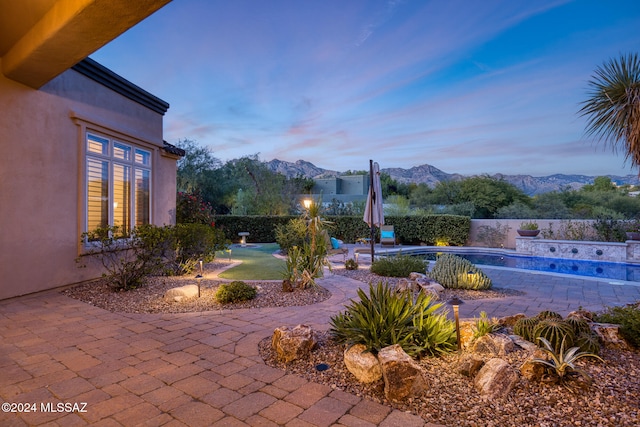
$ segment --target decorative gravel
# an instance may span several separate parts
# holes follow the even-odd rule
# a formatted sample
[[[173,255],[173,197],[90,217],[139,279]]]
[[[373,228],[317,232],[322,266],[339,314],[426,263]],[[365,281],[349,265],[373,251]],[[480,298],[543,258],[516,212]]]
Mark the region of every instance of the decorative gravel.
[[[398,408],[421,416],[425,421],[450,426],[490,427],[519,426],[561,427],[568,426],[640,426],[640,352],[604,349],[601,355],[605,360],[604,364],[588,359],[578,364],[594,378],[591,386],[573,394],[558,384],[532,383],[522,378],[506,399],[490,401],[483,400],[474,389],[472,379],[457,373],[457,365],[464,354],[456,353],[437,358],[426,358],[420,361],[426,372],[428,391],[424,396],[409,400],[403,404],[393,404],[385,400],[382,381],[367,385],[359,384],[345,367],[343,360],[344,347],[336,344],[326,332],[318,332],[319,346],[308,359],[295,361],[285,365],[275,361],[271,346],[271,337],[267,338],[259,344],[260,353],[267,364],[322,384]],[[143,288],[125,292],[114,292],[104,279],[70,287],[60,292],[71,297],[113,312],[140,313],[179,313],[241,308],[280,307],[314,304],[330,298],[330,292],[322,287],[289,293],[282,292],[280,281],[251,281],[258,289],[258,296],[253,300],[236,304],[218,304],[214,297],[217,286],[227,281],[205,278],[229,265],[221,260],[205,266],[201,298],[180,303],[167,303],[161,298],[165,291],[173,287],[197,283],[193,277],[154,277]],[[493,289],[489,291],[446,291],[439,296],[442,301],[455,295],[463,299],[498,298],[519,293],[506,289]],[[366,283],[384,280],[392,285],[399,279],[379,277],[362,268],[352,271],[335,267],[334,273],[360,280]],[[519,368],[528,355],[523,349],[504,357],[515,370]],[[330,368],[320,372],[315,366],[321,363],[327,364]]]
[[[390,403],[384,396],[384,384],[382,380],[368,385],[359,383],[347,369],[343,361],[344,346],[336,344],[326,332],[318,332],[319,344],[308,359],[294,361],[286,365],[275,360],[270,337],[263,340],[259,345],[260,354],[268,365],[322,384],[421,416],[425,421],[449,426],[490,427],[511,427],[534,426],[538,427],[591,426],[631,427],[640,425],[640,352],[603,349],[601,355],[606,363],[588,359],[577,364],[593,377],[593,384],[574,393],[569,391],[561,385],[529,381],[521,377],[511,393],[503,400],[484,400],[473,387],[473,380],[458,373],[457,366],[466,353],[455,353],[440,357],[426,358],[419,361],[426,373],[427,391],[423,396],[408,400],[403,404]],[[526,351],[520,350],[501,357],[517,370],[529,355]],[[323,372],[316,369],[318,364],[326,364],[330,367]]]
[[[229,266],[227,262],[221,261],[208,264],[204,267],[204,278],[201,283],[201,297],[180,302],[166,302],[163,298],[164,293],[171,288],[189,285],[197,284],[194,275],[183,277],[151,277],[145,286],[130,291],[116,292],[111,288],[108,281],[103,279],[73,286],[62,291],[65,295],[113,312],[134,313],[178,313],[212,311],[228,309],[300,306],[319,303],[329,298],[332,293],[321,287],[312,288],[290,292],[282,292],[282,281],[245,281],[257,288],[257,296],[252,300],[236,303],[221,304],[216,301],[215,294],[220,284],[230,282],[229,280],[207,279],[206,276],[214,276],[217,271]]]

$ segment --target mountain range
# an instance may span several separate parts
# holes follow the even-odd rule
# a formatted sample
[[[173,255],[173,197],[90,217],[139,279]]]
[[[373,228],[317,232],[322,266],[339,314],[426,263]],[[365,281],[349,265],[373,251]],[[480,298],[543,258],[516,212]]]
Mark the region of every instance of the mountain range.
[[[530,196],[542,193],[561,190],[567,188],[578,189],[586,184],[593,184],[595,176],[579,175],[554,174],[548,176],[536,177],[529,175],[509,175],[500,173],[487,176],[509,182]],[[470,176],[457,173],[447,173],[431,165],[426,164],[408,169],[398,168],[391,168],[381,169],[381,172],[388,174],[391,178],[401,183],[424,183],[433,188],[438,182],[461,180]],[[343,172],[324,169],[304,160],[299,160],[294,163],[275,159],[266,163],[271,170],[289,177],[303,176],[309,178],[323,178],[341,176]],[[607,175],[617,185],[629,184],[634,185],[639,185],[640,181],[637,175],[629,175],[623,176]]]

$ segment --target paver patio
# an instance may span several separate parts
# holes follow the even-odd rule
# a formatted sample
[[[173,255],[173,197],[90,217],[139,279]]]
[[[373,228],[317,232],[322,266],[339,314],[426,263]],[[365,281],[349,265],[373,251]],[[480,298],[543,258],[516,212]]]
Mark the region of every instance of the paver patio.
[[[0,399],[2,403],[37,404],[34,412],[0,413],[0,426],[48,425],[70,426],[92,424],[102,426],[162,425],[171,426],[395,426],[411,427],[425,425],[421,418],[266,366],[258,353],[258,341],[271,335],[276,327],[304,323],[318,329],[327,329],[330,316],[341,310],[362,283],[339,276],[328,276],[320,282],[333,293],[331,298],[314,306],[218,311],[182,314],[146,314],[112,313],[51,291],[0,301]],[[468,301],[460,307],[461,317],[473,317],[483,310],[491,316],[502,316],[522,312],[532,315],[543,309],[552,309],[565,314],[580,307],[596,310],[606,305],[618,305],[640,300],[640,284],[614,281],[609,282],[488,268],[484,271],[493,279],[495,286],[524,291],[526,296]],[[85,412],[43,412],[40,404],[86,404]]]

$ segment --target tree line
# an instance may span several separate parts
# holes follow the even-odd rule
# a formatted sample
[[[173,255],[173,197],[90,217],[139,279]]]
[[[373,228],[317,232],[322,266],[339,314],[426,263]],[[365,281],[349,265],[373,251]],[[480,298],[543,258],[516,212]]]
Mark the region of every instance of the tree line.
[[[530,197],[508,182],[487,176],[472,177],[456,181],[439,182],[433,189],[424,184],[409,184],[399,183],[386,174],[382,174],[381,180],[384,198],[392,215],[426,214],[435,212],[465,215],[475,218],[624,219],[636,219],[640,212],[640,199],[630,196],[628,187],[617,188],[608,177],[597,177],[593,183],[578,190],[566,189]],[[186,139],[176,143],[188,153],[178,163],[178,191],[197,194],[214,208],[215,214],[278,215],[297,213],[297,194],[309,194],[314,180],[303,177],[288,178],[272,171],[255,155],[229,161],[223,164],[207,149],[199,146],[193,141]],[[586,134],[616,150],[622,151],[634,167],[640,166],[640,57],[634,52],[608,61],[597,68],[588,84],[588,96],[578,113],[587,119]],[[329,214],[360,215],[363,204],[344,205],[336,200],[324,200]],[[368,172],[348,171],[347,175]]]

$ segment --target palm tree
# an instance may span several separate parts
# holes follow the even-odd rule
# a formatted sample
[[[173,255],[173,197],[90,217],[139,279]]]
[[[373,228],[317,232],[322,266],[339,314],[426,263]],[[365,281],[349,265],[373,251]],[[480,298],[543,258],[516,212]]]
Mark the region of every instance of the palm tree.
[[[593,136],[611,146],[615,152],[619,149],[625,149],[625,160],[630,159],[633,167],[640,166],[640,59],[637,54],[629,54],[618,59],[612,59],[597,68],[589,83],[589,98],[583,103],[580,111],[581,115],[588,117],[586,133]]]

